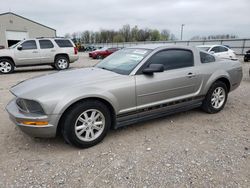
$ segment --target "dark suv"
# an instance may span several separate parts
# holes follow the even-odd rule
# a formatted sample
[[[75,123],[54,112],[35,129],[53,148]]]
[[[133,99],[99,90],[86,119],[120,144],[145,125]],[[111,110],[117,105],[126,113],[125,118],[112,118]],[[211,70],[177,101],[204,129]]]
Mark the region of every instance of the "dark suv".
[[[245,53],[244,58],[244,62],[248,62],[250,59],[250,50],[249,50]]]

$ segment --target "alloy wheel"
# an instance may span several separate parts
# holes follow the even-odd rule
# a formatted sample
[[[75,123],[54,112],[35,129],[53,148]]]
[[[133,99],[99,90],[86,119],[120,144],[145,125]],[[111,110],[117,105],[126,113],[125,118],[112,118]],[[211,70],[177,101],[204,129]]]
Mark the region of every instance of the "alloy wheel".
[[[103,114],[98,110],[94,109],[90,109],[85,111],[81,114],[78,117],[75,123],[75,133],[78,139],[79,139],[82,141],[88,142],[92,141],[96,139],[101,135],[104,130],[105,124],[105,118]]]
[[[66,69],[68,65],[68,64],[67,60],[63,59],[59,59],[58,62],[58,67],[61,69]]]
[[[225,89],[221,87],[217,87],[213,92],[212,96],[211,97],[211,103],[213,107],[213,108],[218,109],[222,107],[224,103],[226,98],[226,94]]]
[[[11,64],[10,63],[6,61],[2,61],[1,63],[0,61],[0,71],[3,73],[7,73],[11,71]]]

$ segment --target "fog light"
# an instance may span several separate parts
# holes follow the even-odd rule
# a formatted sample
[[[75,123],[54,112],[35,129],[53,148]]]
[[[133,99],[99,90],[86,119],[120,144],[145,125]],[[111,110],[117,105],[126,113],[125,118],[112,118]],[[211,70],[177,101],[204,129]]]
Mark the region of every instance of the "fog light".
[[[23,121],[19,123],[22,123],[20,124],[28,125],[41,126],[48,125],[48,122],[46,121],[39,121],[33,122],[35,121]]]

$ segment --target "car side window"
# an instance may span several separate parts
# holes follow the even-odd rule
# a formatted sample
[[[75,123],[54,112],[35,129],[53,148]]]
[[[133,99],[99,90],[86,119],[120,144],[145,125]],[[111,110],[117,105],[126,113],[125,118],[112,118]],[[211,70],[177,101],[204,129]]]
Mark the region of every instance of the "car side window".
[[[73,47],[72,43],[68,40],[64,39],[56,39],[55,41],[58,46],[62,48]]]
[[[214,47],[209,51],[213,51],[215,53],[219,53],[220,51],[220,47],[218,46]]]
[[[212,55],[207,53],[201,52],[200,53],[200,59],[201,63],[208,63],[215,62],[215,57]]]
[[[47,49],[54,48],[54,47],[53,43],[49,40],[39,40],[39,44],[41,49]]]
[[[30,41],[26,41],[21,44],[22,48],[22,50],[30,50],[37,49],[37,46],[35,40],[28,40]]]
[[[172,50],[167,50],[161,51],[153,55],[149,60],[150,64],[161,64],[163,65],[165,70],[169,70],[181,68],[190,67],[194,65],[194,60],[193,53],[189,50],[184,50],[174,49]]]
[[[228,49],[224,47],[220,46],[219,49],[220,47],[220,52],[224,52],[228,51]]]
[[[108,48],[107,50],[113,52],[117,50],[114,48]]]

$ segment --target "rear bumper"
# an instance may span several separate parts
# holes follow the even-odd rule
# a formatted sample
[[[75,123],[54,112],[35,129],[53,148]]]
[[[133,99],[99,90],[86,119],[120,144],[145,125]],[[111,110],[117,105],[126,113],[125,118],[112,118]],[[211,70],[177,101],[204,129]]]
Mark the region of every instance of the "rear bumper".
[[[79,59],[79,55],[73,55],[69,56],[70,63],[73,63]]]
[[[10,120],[11,120],[25,133],[33,137],[40,137],[49,138],[54,137],[56,136],[57,126],[51,124],[50,117],[46,115],[30,114],[21,112],[18,108],[16,104],[15,99],[11,101],[10,101],[6,107],[6,109],[9,115]],[[39,126],[31,125],[25,125],[20,122],[24,122],[22,121],[31,121],[35,122],[42,121],[48,121],[49,123],[48,125]]]

